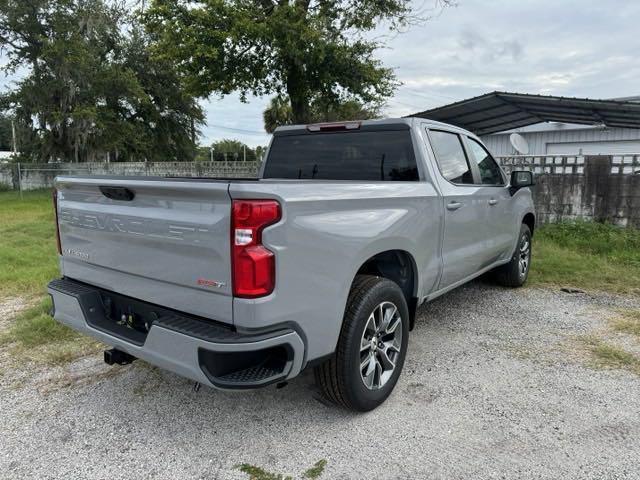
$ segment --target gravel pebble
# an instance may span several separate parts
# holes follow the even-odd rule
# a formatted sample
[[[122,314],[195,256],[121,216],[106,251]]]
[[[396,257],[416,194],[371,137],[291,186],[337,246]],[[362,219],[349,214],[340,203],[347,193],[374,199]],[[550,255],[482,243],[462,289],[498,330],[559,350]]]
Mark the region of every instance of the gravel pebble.
[[[415,330],[411,332],[408,357],[396,391],[382,407],[366,414],[357,414],[321,404],[309,371],[280,389],[273,388],[244,392],[221,392],[203,387],[197,394],[189,381],[139,362],[127,367],[106,367],[98,357],[86,358],[50,375],[34,375],[34,381],[13,385],[9,374],[0,379],[0,474],[1,478],[210,479],[247,479],[235,466],[243,462],[296,477],[320,459],[328,460],[323,478],[436,478],[456,479],[547,478],[622,479],[640,478],[640,378],[629,372],[591,369],[579,356],[570,354],[571,339],[604,328],[606,316],[615,308],[640,306],[640,298],[562,292],[535,288],[508,290],[475,281],[421,308]]]

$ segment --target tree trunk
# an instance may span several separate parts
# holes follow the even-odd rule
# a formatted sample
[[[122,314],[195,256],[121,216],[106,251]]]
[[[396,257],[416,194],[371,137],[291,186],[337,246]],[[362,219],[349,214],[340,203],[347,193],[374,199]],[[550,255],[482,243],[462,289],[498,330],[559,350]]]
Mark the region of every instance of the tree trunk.
[[[287,88],[287,93],[290,100],[293,119],[292,118],[294,124],[306,124],[310,122],[310,111],[307,90],[304,82],[303,73],[300,68],[294,64],[293,60],[289,68],[288,67]]]

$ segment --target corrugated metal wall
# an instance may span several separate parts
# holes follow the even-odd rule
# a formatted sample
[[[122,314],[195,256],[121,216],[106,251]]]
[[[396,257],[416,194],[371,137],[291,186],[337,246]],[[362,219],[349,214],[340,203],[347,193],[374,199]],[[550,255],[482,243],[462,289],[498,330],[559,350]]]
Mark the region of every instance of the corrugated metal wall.
[[[565,143],[586,142],[630,140],[640,140],[640,129],[606,128],[588,128],[586,129],[555,129],[546,131],[528,132],[518,132],[528,141],[529,147],[529,154],[538,155],[547,154],[547,143]],[[509,133],[500,133],[491,135],[483,136],[482,139],[492,153],[497,156],[506,155],[512,155],[516,153],[509,141]]]

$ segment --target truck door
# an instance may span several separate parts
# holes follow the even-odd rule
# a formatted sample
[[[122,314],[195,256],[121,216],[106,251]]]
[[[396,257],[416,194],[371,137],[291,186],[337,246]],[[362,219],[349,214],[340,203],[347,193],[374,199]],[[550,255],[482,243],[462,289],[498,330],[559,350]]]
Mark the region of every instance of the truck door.
[[[511,206],[511,196],[508,191],[506,178],[497,163],[485,147],[478,141],[472,137],[465,136],[468,155],[472,168],[476,170],[476,183],[480,187],[476,193],[478,197],[479,206],[484,212],[480,213],[487,218],[483,227],[487,230],[487,241],[485,250],[487,257],[485,266],[510,256],[515,242],[515,237],[519,232],[519,221],[513,217],[513,210]]]
[[[442,251],[443,271],[439,285],[440,289],[460,281],[475,273],[483,267],[487,260],[486,246],[488,239],[488,231],[485,227],[488,213],[485,207],[476,194],[482,187],[475,184],[474,174],[463,144],[463,140],[458,133],[437,129],[428,129],[428,136],[436,161],[439,176],[438,181],[441,188],[444,213],[444,225]]]

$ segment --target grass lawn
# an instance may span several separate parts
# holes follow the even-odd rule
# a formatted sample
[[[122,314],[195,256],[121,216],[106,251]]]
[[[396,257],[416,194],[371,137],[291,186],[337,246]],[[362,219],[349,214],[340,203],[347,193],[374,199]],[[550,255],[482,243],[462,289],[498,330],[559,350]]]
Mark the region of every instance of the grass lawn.
[[[54,218],[50,191],[25,192],[22,201],[17,192],[0,192],[0,290],[0,300],[15,296],[26,297],[34,306],[18,316],[7,331],[0,333],[0,344],[10,344],[14,352],[23,352],[31,358],[42,358],[50,362],[64,361],[95,347],[95,343],[54,322],[48,315],[50,304],[45,288],[48,281],[59,275],[57,261]],[[618,293],[640,294],[640,230],[620,228],[608,225],[581,223],[544,225],[535,232],[534,249],[529,285],[569,286],[588,290],[600,290]],[[638,327],[629,320],[624,328],[631,329]]]
[[[0,299],[11,296],[40,296],[45,294],[46,283],[58,275],[54,218],[51,191],[39,191],[35,192],[25,192],[23,201],[15,192],[0,192],[0,266]]]
[[[535,232],[533,244],[533,256],[529,280],[530,284],[541,284],[570,286],[588,290],[597,290],[630,294],[640,294],[640,230],[631,228],[626,229],[604,224],[580,222],[544,225]]]
[[[0,333],[0,345],[8,345],[14,355],[37,362],[58,363],[73,359],[97,348],[95,341],[82,336],[54,321],[49,315],[51,303],[46,293],[46,286],[49,281],[59,275],[56,248],[55,230],[51,191],[25,192],[22,201],[17,192],[0,192],[0,267],[0,302],[6,298],[20,296],[25,298],[34,305],[16,317],[7,331]]]

